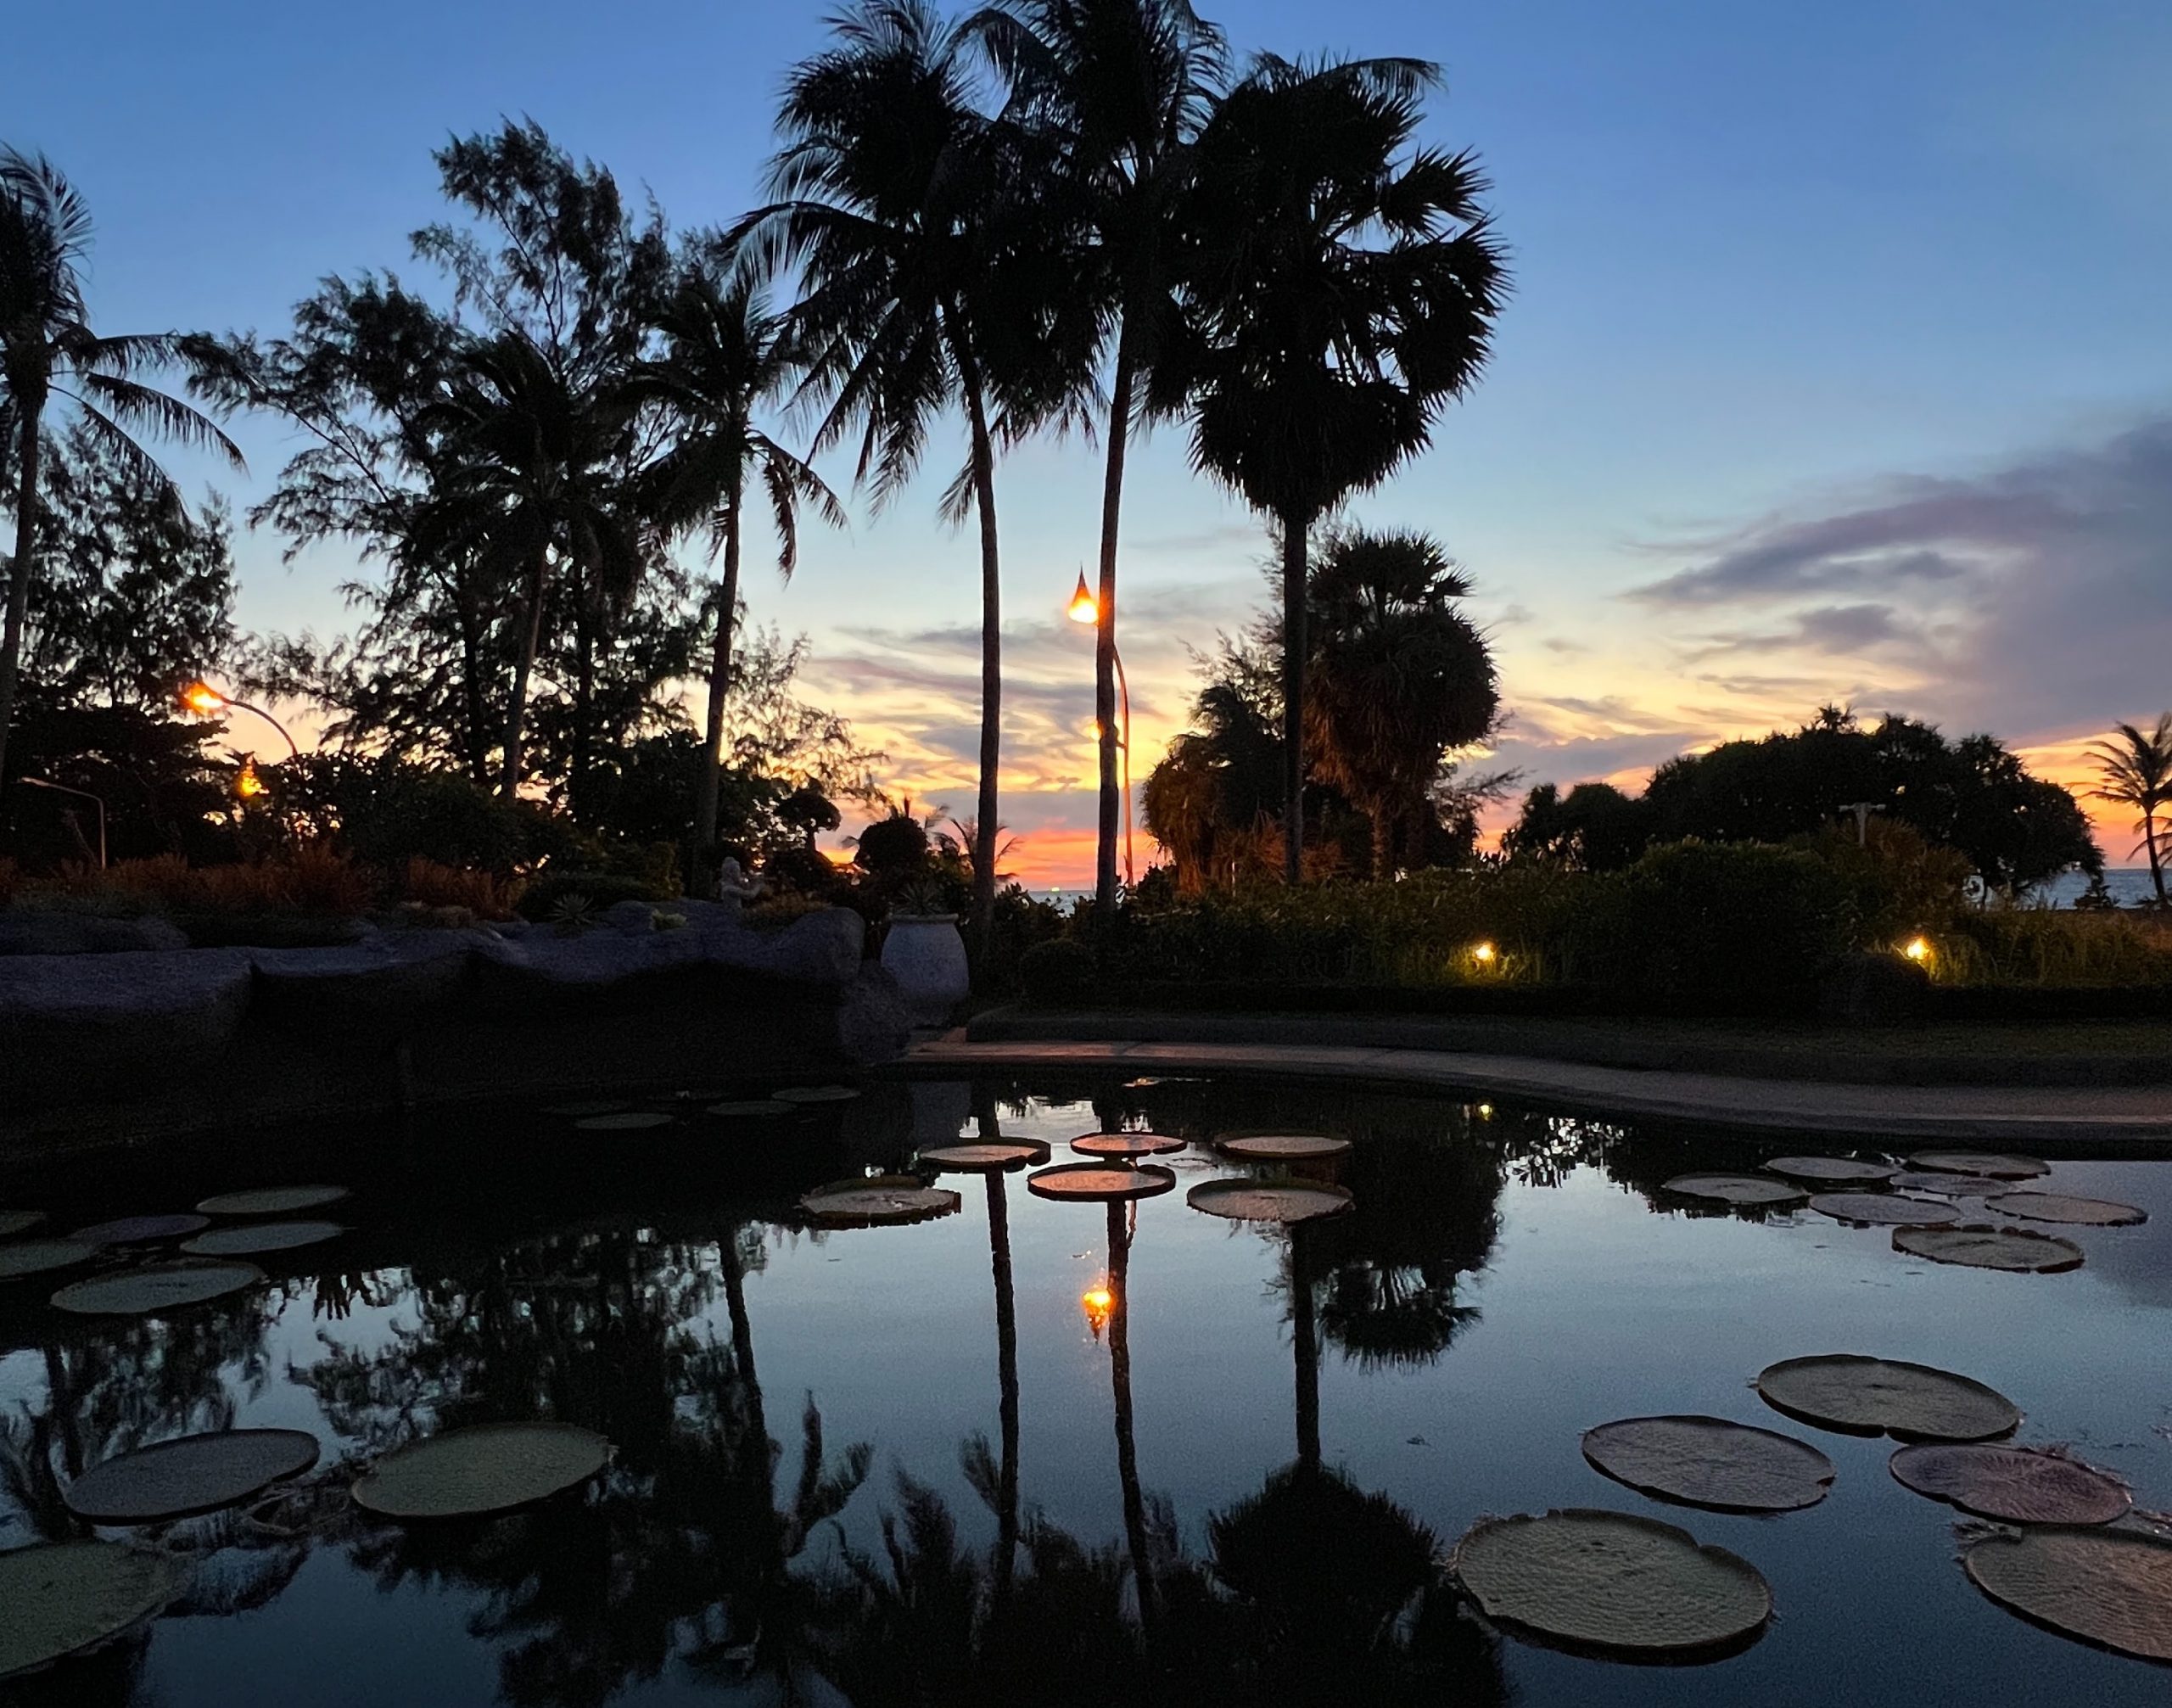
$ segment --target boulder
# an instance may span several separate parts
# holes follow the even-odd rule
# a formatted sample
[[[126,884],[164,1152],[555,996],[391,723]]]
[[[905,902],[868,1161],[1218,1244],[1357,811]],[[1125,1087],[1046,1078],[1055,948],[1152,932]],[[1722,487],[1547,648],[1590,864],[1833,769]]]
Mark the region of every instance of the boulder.
[[[143,951],[0,957],[0,1085],[23,1088],[53,1084],[104,1091],[132,1081],[190,1071],[215,1058],[232,1043],[249,1008],[252,988],[251,955],[244,950],[197,950],[182,952]]]
[[[188,947],[188,936],[171,921],[157,916],[108,917],[53,910],[21,908],[0,914],[0,955],[34,955],[115,953],[178,949]]]
[[[482,931],[423,929],[368,934],[362,942],[350,947],[249,950],[259,995],[268,1012],[313,1017],[367,1013],[401,1016],[451,999],[465,980],[471,955],[478,948],[497,940]]]

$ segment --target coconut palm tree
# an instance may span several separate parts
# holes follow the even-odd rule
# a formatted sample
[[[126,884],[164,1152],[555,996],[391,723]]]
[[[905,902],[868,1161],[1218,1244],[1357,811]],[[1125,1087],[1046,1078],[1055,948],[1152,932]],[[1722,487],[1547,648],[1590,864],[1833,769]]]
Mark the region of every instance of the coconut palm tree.
[[[1280,538],[1285,641],[1285,878],[1298,881],[1302,860],[1307,535],[1351,494],[1374,488],[1425,447],[1441,407],[1469,390],[1484,365],[1507,283],[1503,256],[1479,200],[1486,187],[1473,157],[1412,146],[1425,92],[1439,82],[1436,67],[1408,59],[1301,64],[1265,55],[1223,99],[1201,133],[1183,222],[1191,338],[1186,361],[1167,365],[1192,390],[1193,460],[1271,519]]]
[[[635,400],[660,409],[673,441],[646,473],[657,516],[674,532],[706,527],[712,563],[721,554],[722,571],[715,589],[716,626],[710,659],[705,742],[696,803],[693,838],[700,849],[714,845],[717,835],[725,705],[731,679],[747,485],[757,479],[767,496],[779,540],[779,573],[788,580],[798,560],[798,512],[803,502],[833,527],[847,521],[835,495],[808,462],[781,445],[755,422],[758,412],[781,402],[795,383],[795,357],[781,318],[770,313],[766,296],[745,278],[727,277],[702,259],[687,264],[658,318],[663,349],[636,370],[630,388]]]
[[[1039,143],[1022,127],[978,109],[969,37],[921,0],[858,0],[834,20],[835,42],[791,73],[778,123],[786,144],[769,169],[772,203],[746,216],[729,236],[747,265],[763,272],[797,269],[803,294],[793,311],[806,372],[798,400],[816,416],[814,453],[858,433],[857,481],[870,486],[877,507],[896,496],[918,469],[935,417],[954,402],[966,418],[968,456],[943,499],[946,519],[977,517],[982,578],[982,714],[975,882],[977,932],[985,945],[994,910],[1001,718],[1001,596],[994,472],[999,447],[1061,413],[1062,353],[1078,349],[1082,317],[1068,257],[1033,189],[1050,182]]]
[[[2166,856],[2158,823],[2158,814],[2172,805],[2172,711],[2161,714],[2153,729],[2147,732],[2124,721],[2115,725],[2112,737],[2093,743],[2089,750],[2097,762],[2102,784],[2091,792],[2091,798],[2128,807],[2137,813],[2141,839],[2136,847],[2146,853],[2158,905],[2167,906]]]
[[[1115,907],[1120,804],[1116,687],[1118,540],[1128,444],[1134,428],[1170,401],[1153,381],[1177,321],[1178,219],[1192,170],[1195,143],[1227,71],[1225,37],[1183,0],[1000,0],[971,24],[1010,81],[1013,112],[1055,141],[1058,180],[1046,193],[1083,227],[1087,270],[1077,288],[1097,299],[1096,355],[1107,351],[1114,363],[1108,389],[1096,611],[1096,716],[1100,735],[1096,905],[1105,916]],[[1078,376],[1082,387],[1094,385],[1091,368]]]
[[[70,402],[85,429],[120,463],[137,471],[160,492],[178,499],[174,484],[134,435],[148,429],[188,448],[210,449],[244,468],[240,452],[215,423],[186,403],[138,379],[141,370],[180,360],[178,333],[99,335],[91,328],[82,286],[92,229],[87,205],[49,160],[0,148],[0,421],[13,445],[0,457],[18,481],[14,499],[15,537],[0,646],[0,777],[4,777],[8,736],[13,717],[31,584],[36,574],[36,540],[42,435],[48,407],[56,398]]]

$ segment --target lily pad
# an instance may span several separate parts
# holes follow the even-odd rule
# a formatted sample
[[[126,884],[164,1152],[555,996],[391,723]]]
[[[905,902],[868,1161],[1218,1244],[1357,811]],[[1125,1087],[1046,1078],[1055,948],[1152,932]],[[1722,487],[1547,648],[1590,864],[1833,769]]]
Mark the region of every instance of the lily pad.
[[[255,1217],[296,1214],[304,1211],[319,1208],[346,1199],[350,1195],[348,1188],[326,1184],[306,1184],[238,1191],[208,1198],[195,1206],[198,1212],[209,1216]]]
[[[859,1098],[861,1094],[857,1089],[842,1085],[827,1084],[820,1086],[785,1088],[774,1093],[775,1099],[793,1104],[818,1104],[848,1101]]]
[[[65,1504],[76,1515],[93,1523],[107,1525],[152,1524],[215,1511],[249,1500],[273,1483],[309,1470],[320,1456],[317,1438],[302,1431],[254,1428],[187,1436],[104,1461],[74,1481],[65,1493]]]
[[[1828,1458],[1810,1444],[1774,1431],[1702,1415],[1667,1415],[1624,1420],[1596,1426],[1582,1436],[1583,1456],[1600,1472],[1641,1492],[1682,1504],[1730,1512],[1776,1512],[1814,1505],[1827,1495],[1837,1472]]]
[[[355,1504],[383,1517],[409,1520],[476,1517],[512,1509],[557,1494],[588,1481],[607,1464],[612,1448],[606,1438],[594,1431],[568,1424],[531,1422],[485,1425],[453,1430],[381,1458],[352,1487]]]
[[[210,1225],[207,1215],[176,1213],[119,1218],[76,1229],[68,1236],[72,1241],[97,1246],[126,1246],[155,1244],[185,1238]]]
[[[1190,1190],[1187,1201],[1193,1208],[1228,1219],[1290,1225],[1346,1213],[1355,1202],[1352,1192],[1340,1186],[1309,1182],[1262,1182],[1247,1179],[1218,1179],[1202,1183]]]
[[[2135,1532],[2113,1529],[2061,1527],[1993,1534],[1968,1548],[1961,1558],[1968,1576],[1989,1598],[2031,1621],[2094,1646],[2161,1662],[2172,1661],[2172,1543]]]
[[[668,1113],[651,1111],[628,1111],[620,1112],[592,1116],[578,1120],[574,1123],[576,1130],[592,1132],[623,1132],[655,1129],[673,1124],[675,1117]]]
[[[2140,1207],[2114,1201],[2024,1190],[1990,1198],[1985,1207],[1993,1212],[2046,1223],[2077,1225],[2115,1226],[2137,1225],[2147,1222],[2147,1212]]]
[[[1449,1568],[1487,1617],[1510,1629],[1579,1648],[1634,1657],[1680,1659],[1733,1652],[1762,1630],[1773,1612],[1770,1587],[1753,1566],[1726,1549],[1699,1545],[1688,1532],[1637,1515],[1592,1509],[1560,1509],[1543,1515],[1480,1520],[1455,1546]]]
[[[185,1242],[180,1249],[193,1255],[206,1257],[233,1257],[290,1250],[327,1241],[348,1231],[342,1224],[316,1219],[284,1222],[268,1222],[215,1229]]]
[[[31,1672],[120,1635],[157,1613],[180,1593],[185,1579],[182,1566],[169,1556],[104,1542],[77,1541],[24,1548],[0,1553],[0,1604],[8,1613],[0,1622],[0,1680]]]
[[[1917,1227],[1933,1226],[1957,1220],[1963,1212],[1950,1202],[1889,1194],[1850,1192],[1816,1195],[1809,1200],[1811,1209],[1836,1219],[1856,1224]]]
[[[997,1142],[962,1144],[925,1149],[919,1152],[919,1161],[942,1172],[978,1173],[1006,1173],[1044,1160],[1046,1153],[1039,1145],[1024,1143]]]
[[[1760,1373],[1754,1384],[1766,1403],[1789,1416],[1842,1433],[1873,1436],[1886,1433],[1905,1441],[1974,1442],[2005,1436],[2018,1426],[2023,1414],[2011,1401],[1982,1382],[1932,1367],[1858,1355],[1838,1354],[1794,1358],[1773,1364]]]
[[[1892,1476],[1906,1487],[1977,1516],[2014,1523],[2083,1526],[2109,1524],[2131,1509],[2131,1495],[2124,1482],[2062,1453],[2001,1444],[1919,1444],[1898,1449],[1889,1462]]]
[[[559,1118],[579,1119],[623,1112],[630,1108],[631,1105],[623,1100],[589,1100],[548,1106],[541,1112],[546,1115]]]
[[[43,1223],[47,1218],[45,1212],[35,1211],[0,1211],[0,1240],[12,1240]]]
[[[1809,1195],[1800,1188],[1772,1178],[1720,1173],[1693,1173],[1674,1177],[1663,1184],[1662,1191],[1682,1196],[1740,1207],[1772,1207],[1800,1205]]]
[[[1996,1229],[1984,1224],[1962,1227],[1896,1229],[1893,1240],[1895,1249],[1937,1263],[2017,1273],[2051,1274],[2076,1269],[2085,1261],[2083,1249],[2066,1240],[2018,1229]]]
[[[851,1227],[911,1224],[949,1216],[961,1208],[962,1199],[957,1192],[929,1187],[914,1176],[884,1176],[842,1181],[809,1191],[800,1199],[801,1207],[818,1222],[828,1226]]]
[[[1790,1156],[1770,1159],[1761,1165],[1767,1171],[1793,1179],[1833,1184],[1879,1184],[1888,1181],[1899,1171],[1893,1166],[1876,1162],[1817,1156]]]
[[[2002,1190],[1996,1182],[1986,1177],[1946,1172],[1935,1172],[1909,1169],[1896,1174],[1886,1184],[1895,1191],[1914,1194],[1926,1193],[1949,1197],[1979,1197]]]
[[[1167,1167],[1150,1164],[1128,1168],[1104,1162],[1056,1165],[1028,1175],[1027,1187],[1033,1195],[1054,1200],[1106,1202],[1130,1201],[1158,1196],[1174,1189],[1176,1174]]]
[[[798,1106],[779,1099],[758,1099],[723,1101],[709,1105],[705,1112],[710,1116],[727,1119],[748,1118],[771,1118],[792,1113]]]
[[[1102,1159],[1136,1158],[1178,1152],[1187,1148],[1188,1140],[1149,1133],[1088,1134],[1071,1140],[1071,1149],[1080,1154]]]
[[[43,1240],[14,1242],[0,1246],[0,1281],[72,1267],[90,1261],[99,1254],[100,1247],[74,1240]]]
[[[1932,1151],[1916,1153],[1907,1159],[1911,1168],[1972,1175],[1998,1179],[2019,1179],[2040,1177],[2050,1173],[2050,1164],[2040,1159],[2014,1155],[1955,1151]]]
[[[1290,1162],[1318,1162],[1340,1157],[1353,1149],[1352,1141],[1321,1135],[1290,1134],[1248,1134],[1218,1140],[1217,1147],[1227,1155],[1246,1161]]]
[[[189,1259],[147,1265],[90,1278],[64,1287],[50,1301],[58,1308],[81,1314],[150,1315],[197,1304],[246,1289],[266,1280],[264,1272],[254,1264],[238,1261],[213,1261]]]

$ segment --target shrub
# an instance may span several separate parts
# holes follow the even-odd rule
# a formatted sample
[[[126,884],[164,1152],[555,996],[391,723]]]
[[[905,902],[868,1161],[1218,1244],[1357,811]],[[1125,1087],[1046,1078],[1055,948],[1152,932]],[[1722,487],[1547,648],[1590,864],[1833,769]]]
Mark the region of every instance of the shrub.
[[[2114,912],[2080,912],[2024,906],[2004,906],[1967,913],[1931,939],[1930,972],[1941,983],[2051,988],[2109,988],[2172,985],[2172,937],[2132,916]]]
[[[521,893],[516,907],[519,916],[539,923],[562,916],[562,904],[572,897],[587,902],[587,914],[596,916],[621,901],[663,902],[674,899],[670,889],[641,879],[601,872],[553,871],[529,884]]]
[[[1074,1004],[1089,996],[1095,987],[1094,957],[1084,944],[1066,938],[1036,943],[1019,958],[1019,976],[1026,997],[1033,1003],[1053,1005]]]
[[[395,761],[364,761],[342,755],[317,753],[280,764],[275,780],[278,812],[296,834],[306,837],[331,837],[355,860],[396,871],[417,856],[507,876],[546,854],[549,817],[530,804],[505,800],[460,774]]]
[[[857,840],[856,862],[869,873],[887,876],[917,872],[929,862],[932,847],[926,829],[907,811],[896,810],[888,817],[868,824]]]
[[[21,886],[21,876],[20,868],[14,860],[0,856],[0,908],[4,908],[12,903]]]
[[[518,880],[505,880],[487,871],[448,865],[419,855],[408,860],[397,888],[400,899],[427,909],[460,909],[479,919],[507,920],[514,916],[515,904],[522,888]]]
[[[1669,1001],[1733,1008],[1786,1005],[1800,1000],[1856,941],[1856,919],[1849,886],[1832,868],[1806,851],[1749,843],[1708,843],[1692,841],[1653,849],[1626,873],[1626,925],[1631,983]]]

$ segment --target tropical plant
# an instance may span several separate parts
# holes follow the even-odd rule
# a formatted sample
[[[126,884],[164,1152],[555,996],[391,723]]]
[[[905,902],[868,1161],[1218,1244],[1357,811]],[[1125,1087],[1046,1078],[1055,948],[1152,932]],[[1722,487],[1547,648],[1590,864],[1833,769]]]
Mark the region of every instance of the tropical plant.
[[[1413,147],[1425,93],[1439,81],[1433,65],[1401,59],[1301,64],[1266,54],[1223,100],[1202,131],[1184,214],[1183,276],[1190,330],[1184,360],[1164,361],[1163,384],[1184,386],[1192,400],[1192,459],[1272,520],[1280,537],[1284,630],[1285,881],[1296,883],[1302,871],[1307,540],[1313,526],[1352,493],[1372,489],[1426,446],[1439,410],[1473,385],[1490,351],[1491,330],[1507,288],[1503,257],[1479,200],[1486,187],[1473,156]]]
[[[31,587],[39,570],[40,474],[48,408],[56,397],[71,403],[82,429],[107,452],[165,495],[174,494],[172,483],[133,434],[148,429],[185,446],[215,451],[243,468],[242,454],[216,425],[190,406],[137,378],[143,369],[178,361],[181,342],[174,333],[99,335],[91,327],[82,282],[92,234],[90,213],[81,197],[48,160],[0,148],[0,439],[12,442],[12,455],[0,455],[14,476],[14,544],[0,647],[0,778],[5,778],[8,738],[14,715]]]
[[[2145,851],[2157,904],[2161,907],[2172,904],[2167,892],[2164,847],[2159,835],[2158,815],[2172,806],[2172,711],[2161,714],[2153,729],[2147,731],[2124,721],[2116,725],[2111,737],[2092,743],[2089,750],[2097,763],[2101,781],[2090,797],[2128,808],[2138,815],[2136,828],[2141,835],[2136,851]]]

